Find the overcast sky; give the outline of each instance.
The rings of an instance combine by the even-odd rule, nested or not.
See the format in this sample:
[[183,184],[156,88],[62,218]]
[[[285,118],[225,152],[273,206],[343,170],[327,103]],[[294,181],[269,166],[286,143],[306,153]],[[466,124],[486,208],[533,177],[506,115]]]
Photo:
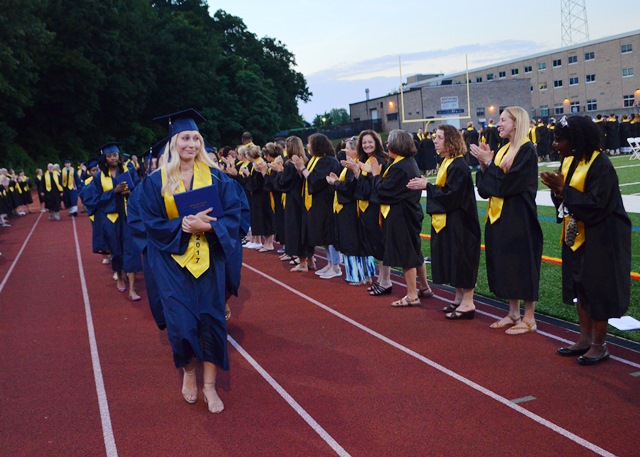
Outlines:
[[[370,98],[383,96],[399,87],[399,57],[401,57],[403,78],[418,73],[447,73],[465,70],[465,53],[471,69],[562,47],[561,0],[511,1],[497,2],[458,0],[445,9],[446,2],[439,1],[319,0],[208,0],[212,14],[219,9],[243,19],[248,29],[259,37],[269,36],[279,40],[296,56],[297,70],[303,74],[313,95],[311,103],[300,103],[300,112],[307,121],[312,121],[314,116],[334,108],[349,108],[349,103],[365,100],[365,88],[370,89]],[[640,0],[585,0],[590,40],[640,29]]]

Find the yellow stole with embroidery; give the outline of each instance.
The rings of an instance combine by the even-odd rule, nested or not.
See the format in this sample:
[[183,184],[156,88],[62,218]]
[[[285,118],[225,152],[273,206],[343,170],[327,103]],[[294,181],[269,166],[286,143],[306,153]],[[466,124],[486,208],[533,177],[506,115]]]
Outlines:
[[[361,212],[365,212],[367,209],[369,205],[369,201],[367,200],[358,200],[358,207],[360,211]],[[373,156],[369,157],[365,163],[365,164],[370,163]],[[362,176],[366,176],[369,174],[365,171],[361,171]]]
[[[107,192],[114,189],[113,185],[113,181],[109,171],[105,176],[105,173],[100,173],[101,179],[101,184],[103,192]],[[116,211],[112,213],[107,213],[107,218],[113,223],[115,223],[119,217],[119,215]]]
[[[307,211],[312,207],[312,196],[308,190],[308,181],[305,179],[303,190],[303,196],[305,204]],[[309,161],[307,165],[307,170],[311,173],[317,163],[320,159],[320,157],[313,156]]]
[[[584,192],[584,188],[587,174],[593,162],[600,153],[599,151],[594,151],[590,161],[582,160],[578,163],[570,181],[569,185],[580,192]],[[585,234],[584,223],[581,221],[577,221],[577,234],[574,243],[570,248],[575,251],[586,241]],[[562,173],[565,177],[569,174],[570,167],[573,162],[574,157],[572,156],[564,159],[562,166]],[[567,226],[569,222],[569,217],[565,217],[563,220],[563,228],[561,236],[561,242],[564,243]]]
[[[489,203],[487,211],[487,218],[491,224],[495,223],[500,218],[504,203],[504,198],[493,196],[489,198]],[[507,144],[500,148],[494,159],[494,164],[499,168],[503,160],[509,149],[510,143]],[[519,146],[518,149],[519,149],[526,143],[530,141],[528,138],[525,138]],[[500,170],[504,173],[502,169]],[[515,162],[515,156],[514,159]]]
[[[382,217],[386,219],[390,211],[390,205],[386,204],[381,204],[380,207],[380,212]],[[393,163],[390,164],[387,168],[383,174],[384,179],[387,175],[392,166],[396,164],[405,159],[405,157],[403,156],[397,156]]]
[[[45,187],[48,192],[52,190],[52,176],[53,174],[56,178],[58,175],[60,173],[54,170],[53,172],[48,172],[50,171],[45,172]],[[63,190],[62,186],[60,185],[56,179],[53,179],[53,181],[60,192],[64,191]]]
[[[444,187],[446,183],[447,175],[447,169],[455,159],[460,156],[453,157],[449,157],[443,160],[438,171],[435,184],[439,187]],[[438,234],[446,225],[446,213],[442,214],[432,214],[431,217],[432,222],[432,226]]]
[[[333,209],[334,213],[338,214],[343,209],[343,205],[339,203],[337,191],[334,191],[334,196]],[[346,178],[346,175],[348,171],[348,168],[344,167],[342,170],[338,180],[340,182],[345,182]]]
[[[172,258],[182,267],[186,267],[195,278],[199,278],[209,268],[210,264],[209,246],[204,232],[191,234],[188,246],[184,254],[172,254]],[[193,184],[192,189],[195,189],[212,185],[212,176],[209,167],[205,164],[199,162],[195,162],[194,167]],[[163,196],[166,210],[169,219],[180,218],[175,201],[174,196],[165,191]],[[167,177],[165,167],[161,168],[162,186],[164,187],[167,181]],[[176,193],[181,193],[187,191],[181,179]]]

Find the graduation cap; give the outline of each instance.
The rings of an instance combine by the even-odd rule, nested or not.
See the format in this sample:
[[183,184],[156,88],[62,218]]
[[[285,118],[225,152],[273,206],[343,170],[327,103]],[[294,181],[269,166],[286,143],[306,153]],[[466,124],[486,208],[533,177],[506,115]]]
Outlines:
[[198,131],[197,123],[207,121],[198,112],[191,108],[186,110],[154,118],[153,120],[168,128],[170,138],[177,134],[184,131]]
[[100,147],[99,150],[100,154],[104,155],[114,153],[119,153],[120,151],[119,146],[123,144],[122,142],[109,142]]
[[204,140],[205,146],[205,151],[209,153],[212,153],[217,154],[217,148],[213,147],[208,141]]
[[170,137],[166,137],[152,146],[150,148],[150,153],[151,157],[156,158],[160,157],[165,151],[166,146],[169,141]]
[[71,160],[67,158],[66,160],[65,158],[63,163],[67,164],[65,163],[71,163]]
[[87,162],[86,161],[87,169],[92,170],[90,169],[94,168],[98,166],[98,158],[90,158]]

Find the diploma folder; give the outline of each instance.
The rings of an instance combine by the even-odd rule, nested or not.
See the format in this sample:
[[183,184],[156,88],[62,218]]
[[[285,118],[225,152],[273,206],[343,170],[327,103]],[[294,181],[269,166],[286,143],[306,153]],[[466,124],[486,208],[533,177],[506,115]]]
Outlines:
[[223,216],[224,214],[218,192],[215,184],[180,193],[174,195],[175,201],[180,217],[184,217],[190,215],[194,215],[209,208],[214,208],[207,216],[219,218]]
[[116,184],[120,184],[122,182],[126,182],[129,189],[129,190],[133,190],[135,186],[134,185],[133,180],[129,171],[126,171],[126,172],[116,176],[115,178]]

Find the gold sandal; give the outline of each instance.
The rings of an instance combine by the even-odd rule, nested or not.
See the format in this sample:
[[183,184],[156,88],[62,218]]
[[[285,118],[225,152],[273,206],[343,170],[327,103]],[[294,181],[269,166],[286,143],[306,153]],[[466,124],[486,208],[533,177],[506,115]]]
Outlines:
[[521,320],[518,324],[506,330],[505,333],[508,335],[517,335],[529,333],[533,333],[537,331],[537,325],[535,321],[531,322],[526,322],[528,321]]
[[508,315],[503,318],[497,321],[490,325],[490,328],[497,329],[505,328],[511,326],[518,325],[521,321],[520,317],[514,320],[510,315]]
[[421,304],[420,300],[417,296],[414,300],[410,300],[407,295],[401,299],[393,302],[389,306],[396,307],[409,307],[422,305]]

